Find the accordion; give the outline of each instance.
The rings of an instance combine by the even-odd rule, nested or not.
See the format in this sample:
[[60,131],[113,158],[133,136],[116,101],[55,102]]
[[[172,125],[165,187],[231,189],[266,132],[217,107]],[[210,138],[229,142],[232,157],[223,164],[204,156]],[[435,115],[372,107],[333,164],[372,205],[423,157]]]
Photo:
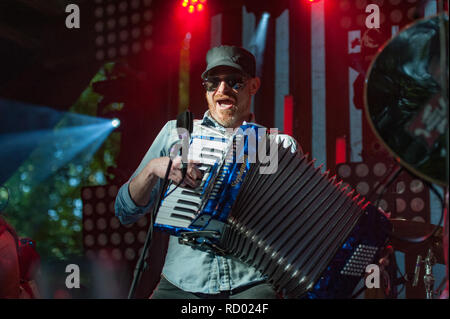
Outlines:
[[[209,249],[221,254],[232,256],[261,271],[276,290],[289,298],[349,298],[365,273],[366,266],[374,262],[385,245],[391,227],[388,219],[365,199],[319,167],[305,155],[295,152],[267,134],[258,126],[246,123],[230,137],[211,129],[203,128],[206,132],[193,132],[190,149],[191,159],[201,163],[198,168],[203,171],[203,178],[198,189],[183,188],[173,184],[169,185],[155,219],[155,228],[179,237],[180,242],[201,249]],[[275,162],[275,169],[267,169]]]

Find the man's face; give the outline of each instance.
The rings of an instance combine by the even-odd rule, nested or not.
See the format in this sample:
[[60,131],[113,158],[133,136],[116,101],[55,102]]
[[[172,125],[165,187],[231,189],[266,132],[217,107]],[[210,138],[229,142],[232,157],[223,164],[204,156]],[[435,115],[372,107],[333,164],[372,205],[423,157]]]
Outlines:
[[[217,88],[210,91],[206,90],[206,97],[211,116],[218,122],[225,127],[230,128],[235,128],[240,126],[243,121],[250,121],[251,98],[257,91],[260,85],[260,81],[258,77],[252,78],[243,76],[239,71],[233,68],[224,66],[213,68],[208,74],[207,80],[213,80],[209,82],[218,84]],[[237,82],[238,84],[234,87],[230,87],[226,82]],[[242,86],[238,83],[242,81]]]

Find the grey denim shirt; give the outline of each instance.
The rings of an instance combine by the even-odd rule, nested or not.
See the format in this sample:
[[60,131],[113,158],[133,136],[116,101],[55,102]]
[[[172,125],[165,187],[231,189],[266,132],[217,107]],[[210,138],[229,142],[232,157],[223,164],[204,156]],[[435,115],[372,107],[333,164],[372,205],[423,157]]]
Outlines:
[[[177,237],[171,235],[162,273],[165,278],[174,285],[185,291],[200,293],[215,294],[258,282],[266,279],[260,272],[234,258],[217,255],[211,252],[202,251],[179,243]],[[138,220],[142,215],[150,212],[162,183],[161,178],[152,191],[150,203],[144,207],[136,205],[130,196],[128,188],[129,183],[147,164],[152,159],[169,155],[170,150],[179,140],[176,129],[176,120],[168,121],[154,141],[136,170],[127,183],[120,187],[115,204],[115,212],[122,224],[129,224]],[[194,130],[196,125],[202,125],[225,131],[223,127],[213,119],[207,111],[201,121],[194,121]],[[276,138],[284,143],[285,147],[291,146],[292,151],[297,150],[298,146],[295,140],[287,135],[280,134]]]

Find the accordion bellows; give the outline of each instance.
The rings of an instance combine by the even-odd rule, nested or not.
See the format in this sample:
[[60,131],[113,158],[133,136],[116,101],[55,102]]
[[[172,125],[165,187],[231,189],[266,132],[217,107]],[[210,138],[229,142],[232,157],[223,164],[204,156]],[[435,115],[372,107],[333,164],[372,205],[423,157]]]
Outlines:
[[[353,190],[337,181],[335,176],[330,177],[328,172],[322,173],[321,167],[315,168],[314,161],[309,161],[307,155],[300,156],[279,145],[278,150],[278,168],[275,173],[265,175],[259,174],[260,163],[252,164],[241,187],[228,219],[228,226],[222,237],[222,246],[226,247],[230,254],[253,266],[266,275],[274,287],[288,297],[300,297],[313,290],[315,284],[354,230],[363,217],[369,214],[366,210],[369,203]],[[376,222],[359,235],[360,244],[369,247],[383,247],[386,236],[387,221],[381,213],[373,209],[369,211]],[[372,258],[366,258],[366,264],[359,263],[359,270],[355,265],[355,272],[343,272],[337,275],[350,277],[348,281],[354,281],[351,275],[364,275],[365,268],[375,256],[377,249],[372,248]],[[342,288],[341,294],[326,297],[346,297],[349,292]],[[329,282],[326,290],[331,289]]]

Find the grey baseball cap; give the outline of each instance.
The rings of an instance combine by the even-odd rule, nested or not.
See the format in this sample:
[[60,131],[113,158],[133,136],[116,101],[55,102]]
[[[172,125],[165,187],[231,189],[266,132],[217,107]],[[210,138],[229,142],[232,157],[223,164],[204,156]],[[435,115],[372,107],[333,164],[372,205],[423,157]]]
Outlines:
[[202,74],[202,78],[205,79],[208,72],[214,68],[220,66],[229,66],[237,69],[242,72],[254,77],[256,72],[256,60],[253,54],[245,49],[240,47],[234,46],[227,46],[223,45],[225,46],[220,46],[211,48],[208,52],[206,58],[207,66],[205,70]]

